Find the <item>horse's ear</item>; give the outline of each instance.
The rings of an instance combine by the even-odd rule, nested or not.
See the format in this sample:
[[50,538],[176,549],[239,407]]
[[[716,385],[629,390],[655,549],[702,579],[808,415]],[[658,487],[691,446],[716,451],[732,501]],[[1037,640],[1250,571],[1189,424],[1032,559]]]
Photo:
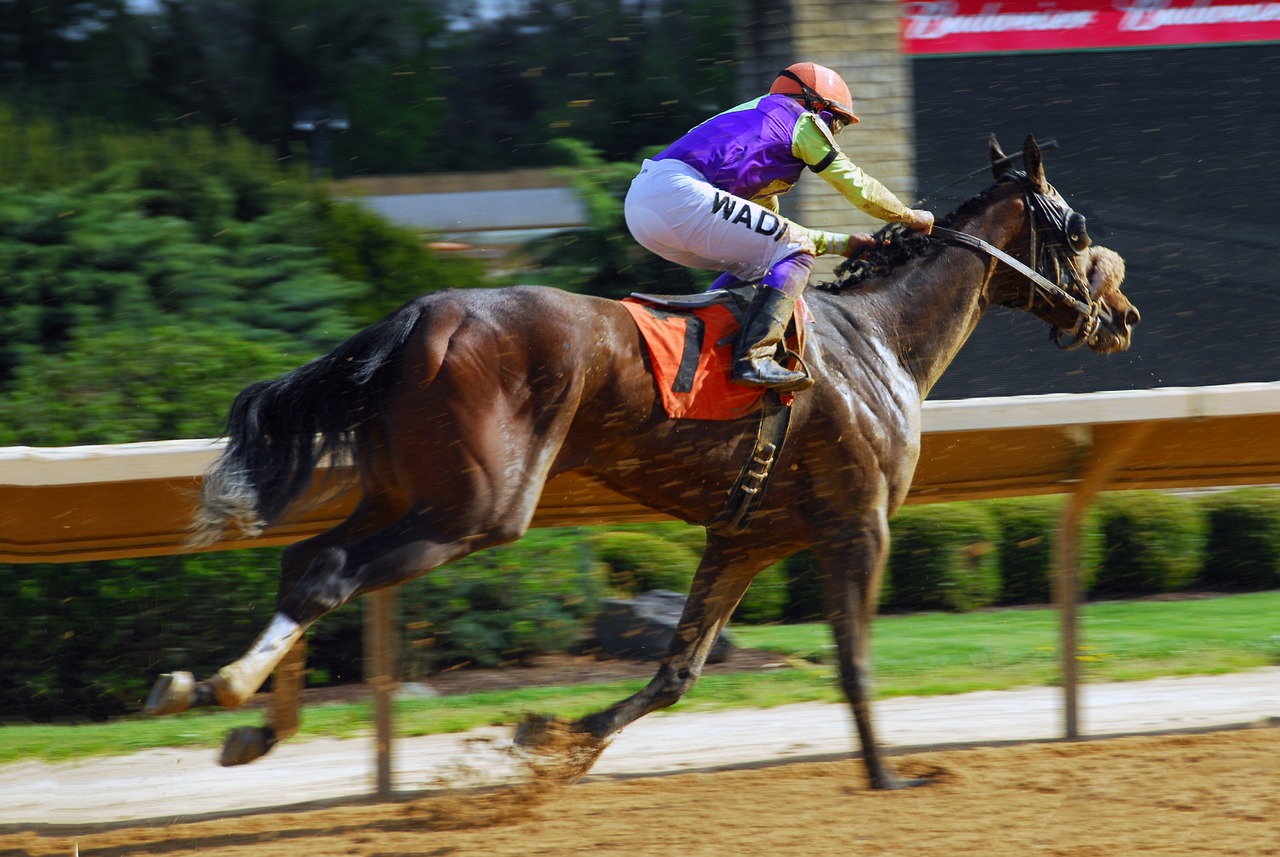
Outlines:
[[1025,173],[1041,192],[1047,192],[1048,188],[1044,172],[1041,151],[1033,135],[1029,135],[1024,142],[1023,159]]
[[993,177],[998,180],[1005,171],[1007,167],[1007,160],[994,133],[989,136],[988,144],[989,156]]

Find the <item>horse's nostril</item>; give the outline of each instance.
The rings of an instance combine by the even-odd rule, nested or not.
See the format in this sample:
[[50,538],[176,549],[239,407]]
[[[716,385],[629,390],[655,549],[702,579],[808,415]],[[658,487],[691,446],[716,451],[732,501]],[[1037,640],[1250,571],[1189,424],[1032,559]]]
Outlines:
[[1141,316],[1139,312],[1136,308],[1131,308],[1125,315],[1125,322],[1128,327],[1132,328],[1139,324],[1141,320]]

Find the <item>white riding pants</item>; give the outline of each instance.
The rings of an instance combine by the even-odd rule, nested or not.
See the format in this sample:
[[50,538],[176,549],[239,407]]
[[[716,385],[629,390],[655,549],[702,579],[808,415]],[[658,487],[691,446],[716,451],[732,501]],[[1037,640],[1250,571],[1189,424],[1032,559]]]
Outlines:
[[799,253],[815,254],[815,245],[807,230],[757,204],[715,188],[695,170],[679,160],[645,161],[639,174],[633,179],[626,197],[624,209],[626,223],[634,238],[645,248],[670,261],[688,267],[728,272],[745,281],[755,281],[777,263]]

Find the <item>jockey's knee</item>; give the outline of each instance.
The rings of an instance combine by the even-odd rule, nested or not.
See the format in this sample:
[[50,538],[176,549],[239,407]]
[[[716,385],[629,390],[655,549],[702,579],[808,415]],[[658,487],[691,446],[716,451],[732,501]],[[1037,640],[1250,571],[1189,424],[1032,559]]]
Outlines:
[[774,264],[765,274],[762,280],[762,285],[773,288],[795,297],[804,291],[815,263],[815,257],[811,254],[801,252],[788,257]]

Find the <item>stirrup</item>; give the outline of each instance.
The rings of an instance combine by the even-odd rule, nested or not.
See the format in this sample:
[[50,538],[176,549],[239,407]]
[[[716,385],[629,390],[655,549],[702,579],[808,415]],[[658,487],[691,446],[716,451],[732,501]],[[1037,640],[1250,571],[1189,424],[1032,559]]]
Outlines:
[[795,392],[813,387],[814,381],[803,364],[799,370],[788,369],[769,358],[748,358],[734,363],[731,373],[731,379],[734,383],[745,386],[765,388],[781,392]]

